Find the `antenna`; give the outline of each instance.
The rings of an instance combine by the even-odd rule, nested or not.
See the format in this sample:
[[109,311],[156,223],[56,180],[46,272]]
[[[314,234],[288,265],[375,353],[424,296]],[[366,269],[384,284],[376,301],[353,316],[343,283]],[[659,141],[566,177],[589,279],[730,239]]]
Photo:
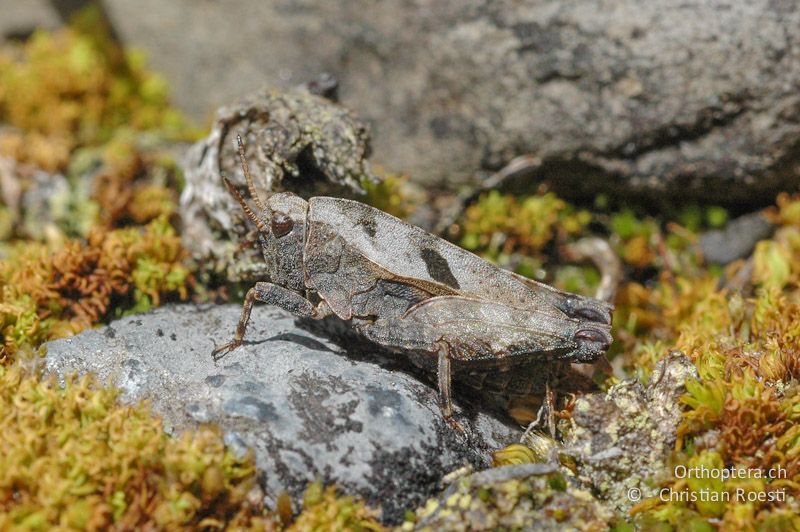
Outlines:
[[250,207],[249,207],[244,198],[229,179],[222,174],[222,179],[229,192],[238,202],[248,218],[256,225],[259,231],[264,232],[268,232],[268,230],[261,219],[257,217]]
[[263,212],[267,210],[258,195],[254,185],[253,181],[245,155],[244,146],[240,135],[237,134],[237,138],[238,152],[243,172],[245,176],[247,187],[251,198],[259,209],[259,210]]

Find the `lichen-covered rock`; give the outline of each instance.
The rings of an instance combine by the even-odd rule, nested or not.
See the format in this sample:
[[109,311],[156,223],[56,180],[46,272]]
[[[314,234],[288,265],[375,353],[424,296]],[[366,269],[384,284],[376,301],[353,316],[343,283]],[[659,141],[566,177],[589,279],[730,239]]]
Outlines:
[[273,307],[261,306],[254,308],[247,342],[215,365],[210,354],[215,345],[229,340],[241,313],[238,305],[213,306],[175,305],[116,321],[104,328],[47,344],[47,369],[62,376],[71,372],[93,372],[121,388],[124,401],[149,400],[171,430],[178,431],[206,423],[216,423],[223,429],[228,445],[242,452],[253,448],[271,507],[284,489],[298,502],[307,484],[318,478],[338,485],[344,492],[362,495],[371,504],[381,508],[386,522],[398,522],[406,509],[415,507],[438,491],[443,475],[466,464],[484,468],[490,461],[489,452],[518,439],[521,432],[485,414],[457,409],[456,416],[467,428],[467,437],[455,433],[441,418],[435,389],[404,372],[383,367],[391,361],[360,346],[348,345],[346,351],[335,341],[297,326],[292,316]]
[[576,460],[578,478],[601,500],[606,501],[616,508],[626,511],[641,499],[654,495],[657,489],[651,480],[667,471],[667,460],[676,440],[676,431],[682,415],[679,399],[686,391],[685,384],[688,379],[698,379],[697,370],[688,357],[679,352],[671,352],[657,364],[646,387],[633,378],[613,386],[606,394],[585,395],[577,400],[572,415],[572,422],[564,437],[564,451]]
[[404,523],[404,529],[426,531],[510,530],[605,530],[613,517],[612,512],[603,506],[587,491],[571,487],[557,470],[557,466],[546,464],[522,464],[495,468],[470,475],[455,481],[438,498],[429,500],[417,513],[415,523]]
[[6,229],[0,232],[0,239],[6,240],[12,236],[36,240],[53,242],[63,238],[64,229],[71,234],[86,234],[98,210],[89,200],[88,186],[83,183],[72,186],[63,174],[47,172],[29,164],[20,163],[10,158],[0,156],[0,204],[8,216]]
[[299,89],[285,92],[264,89],[218,110],[211,133],[188,151],[183,162],[186,183],[180,199],[184,243],[204,270],[224,272],[228,281],[250,278],[258,268],[260,253],[258,249],[241,249],[249,229],[240,206],[224,186],[221,177],[225,176],[248,197],[246,182],[237,150],[237,135],[241,137],[256,192],[263,200],[271,191],[288,190],[304,197],[315,195],[348,195],[363,192],[362,183],[375,181],[368,164],[369,138],[367,127],[346,109],[324,98]]

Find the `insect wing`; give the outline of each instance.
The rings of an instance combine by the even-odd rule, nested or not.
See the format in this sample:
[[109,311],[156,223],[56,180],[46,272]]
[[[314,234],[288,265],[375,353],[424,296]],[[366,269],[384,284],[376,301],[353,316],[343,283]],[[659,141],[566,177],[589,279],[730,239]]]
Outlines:
[[456,296],[439,296],[415,305],[406,312],[404,319],[432,327],[441,334],[443,341],[449,345],[451,357],[458,360],[503,359],[517,357],[527,360],[538,357],[544,360],[569,358],[570,353],[582,346],[578,333],[583,326],[579,321],[565,317],[560,317],[538,310],[522,310],[498,303]]
[[610,322],[609,306],[596,300],[562,292],[537,282],[529,280],[498,267],[459,247],[384,212],[356,201],[327,197],[310,198],[309,222],[324,224],[340,235],[353,249],[397,278],[424,281],[436,286],[444,286],[459,295],[498,302],[518,309],[537,308],[544,312],[558,316],[568,314],[573,305],[567,303],[571,297],[578,302],[579,309],[586,301],[588,306],[596,306],[600,309],[590,321]]
[[512,272],[508,272],[520,282],[524,284],[527,288],[536,292],[537,296],[571,317],[599,323],[611,324],[614,306],[598,299],[562,291],[551,286],[525,277]]

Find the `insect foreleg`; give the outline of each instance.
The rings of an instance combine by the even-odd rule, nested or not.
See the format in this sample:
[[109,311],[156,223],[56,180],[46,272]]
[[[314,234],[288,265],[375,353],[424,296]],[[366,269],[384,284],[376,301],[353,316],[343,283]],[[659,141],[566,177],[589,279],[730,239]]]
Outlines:
[[247,325],[249,321],[253,304],[255,300],[274,305],[301,317],[321,319],[331,313],[325,300],[316,306],[299,294],[283,287],[268,282],[258,282],[253,288],[249,289],[245,297],[241,316],[233,340],[215,349],[212,354],[215,361],[242,344]]

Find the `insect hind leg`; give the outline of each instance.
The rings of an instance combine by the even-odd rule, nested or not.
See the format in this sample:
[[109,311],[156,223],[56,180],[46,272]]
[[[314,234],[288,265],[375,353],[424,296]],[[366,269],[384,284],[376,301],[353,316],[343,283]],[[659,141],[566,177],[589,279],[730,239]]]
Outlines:
[[433,354],[437,357],[436,367],[439,405],[445,422],[460,433],[465,432],[462,426],[453,418],[452,397],[452,372],[450,350],[448,343],[440,338],[441,334],[432,327],[400,318],[391,318],[387,319],[379,319],[372,323],[358,326],[359,330],[365,337],[379,344],[401,349],[426,351]]

